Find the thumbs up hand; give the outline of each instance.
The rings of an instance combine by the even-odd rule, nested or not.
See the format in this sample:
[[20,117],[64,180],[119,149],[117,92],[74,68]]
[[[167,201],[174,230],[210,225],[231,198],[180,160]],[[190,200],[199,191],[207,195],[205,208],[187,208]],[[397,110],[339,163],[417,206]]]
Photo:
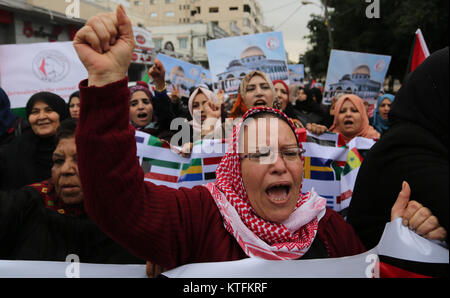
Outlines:
[[432,213],[429,209],[425,207],[417,201],[409,201],[411,192],[411,190],[407,182],[403,182],[402,189],[399,194],[398,197],[391,210],[391,221],[392,221],[399,217],[403,218],[402,222],[404,226],[409,226],[410,229],[414,231],[419,235],[430,240],[446,240],[447,234],[445,229],[439,225],[438,219]]
[[119,5],[115,13],[104,14],[100,14],[89,19],[85,26],[78,31],[74,39],[73,45],[81,61],[88,71],[88,81],[89,86],[96,86],[100,87],[122,79],[126,76],[133,52],[135,46],[132,25],[122,5]]

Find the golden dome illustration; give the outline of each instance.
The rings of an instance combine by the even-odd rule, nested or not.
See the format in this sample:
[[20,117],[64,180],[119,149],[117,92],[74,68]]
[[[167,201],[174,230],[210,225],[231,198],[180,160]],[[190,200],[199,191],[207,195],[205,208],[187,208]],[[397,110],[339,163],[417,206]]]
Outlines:
[[177,76],[184,77],[185,75],[185,73],[182,67],[180,66],[176,66],[171,69],[170,74],[172,76]]
[[361,65],[357,67],[356,67],[353,72],[352,75],[363,74],[361,75],[366,75],[370,77],[370,68],[366,65]]
[[250,46],[241,53],[241,59],[243,59],[256,56],[265,56],[264,52],[258,47],[256,46]]

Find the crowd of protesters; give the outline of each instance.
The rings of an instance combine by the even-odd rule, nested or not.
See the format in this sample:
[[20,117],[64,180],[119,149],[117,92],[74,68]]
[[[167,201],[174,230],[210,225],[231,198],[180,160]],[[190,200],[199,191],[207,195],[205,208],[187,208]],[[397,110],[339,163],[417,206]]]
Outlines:
[[[363,253],[377,244],[385,224],[399,216],[415,232],[428,239],[446,241],[448,224],[448,48],[436,52],[408,77],[397,95],[380,94],[372,118],[368,114],[363,99],[353,94],[337,94],[329,105],[322,104],[322,89],[312,85],[288,85],[282,81],[272,81],[264,72],[254,71],[244,77],[233,100],[203,85],[192,88],[190,98],[181,97],[176,85],[167,91],[164,66],[158,59],[149,71],[153,86],[141,81],[130,87],[126,76],[134,45],[132,26],[120,5],[116,12],[91,19],[75,36],[74,47],[90,78],[80,83],[80,90],[70,96],[68,103],[56,94],[45,92],[34,94],[26,104],[26,119],[12,114],[8,95],[0,88],[0,244],[0,259],[64,261],[68,254],[79,254],[82,263],[140,264],[167,269],[190,263],[240,260],[249,257],[260,257],[272,260],[341,257]],[[189,157],[196,135],[201,138],[228,137],[230,148],[223,158],[216,172],[216,182],[190,189],[172,189],[145,181],[143,171],[136,158],[135,131],[143,131],[169,143],[178,130],[171,128],[172,121],[180,118],[189,125],[189,139],[172,145],[183,147],[179,153]],[[305,131],[318,135],[328,132],[341,134],[346,143],[356,137],[373,138],[377,143],[369,152],[358,175],[347,221],[341,215],[326,207],[326,201],[312,190],[302,195],[303,152],[298,132]],[[276,147],[251,142],[250,135],[273,134],[273,129],[259,123],[274,118],[278,123]],[[275,160],[269,164],[260,162],[269,155]],[[233,119],[231,127],[226,119]]]

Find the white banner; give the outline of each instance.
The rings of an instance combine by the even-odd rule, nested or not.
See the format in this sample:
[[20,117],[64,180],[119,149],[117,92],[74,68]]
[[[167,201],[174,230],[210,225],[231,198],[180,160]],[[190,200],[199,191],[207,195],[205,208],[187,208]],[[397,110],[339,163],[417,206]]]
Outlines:
[[87,72],[78,57],[73,46],[72,42],[55,42],[51,43],[20,44],[6,45],[0,45],[0,85],[5,91],[9,97],[12,109],[25,107],[28,100],[33,94],[44,91],[55,93],[68,101],[70,95],[77,90],[80,81],[87,78]]
[[[394,273],[398,275],[397,269],[379,265],[379,257],[386,256],[407,261],[418,262],[422,264],[435,264],[439,266],[449,263],[449,249],[423,238],[402,225],[400,217],[394,221],[387,224],[381,239],[377,247],[362,254],[347,257],[323,259],[274,261],[270,261],[257,258],[248,258],[237,261],[208,263],[188,264],[163,273],[164,276],[172,278],[305,278],[362,278],[383,277],[384,273]],[[145,265],[117,265],[91,264],[68,262],[11,261],[0,261],[0,278],[146,278]],[[410,274],[415,277],[413,272],[401,271],[405,278]]]

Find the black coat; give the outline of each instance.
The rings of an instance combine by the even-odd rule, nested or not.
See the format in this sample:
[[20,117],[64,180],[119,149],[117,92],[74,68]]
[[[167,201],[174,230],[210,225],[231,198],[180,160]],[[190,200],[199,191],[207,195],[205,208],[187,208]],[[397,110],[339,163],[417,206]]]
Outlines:
[[71,254],[78,255],[81,263],[124,264],[144,264],[145,262],[139,259],[120,246],[104,234],[87,216],[77,217],[62,215],[55,211],[45,207],[43,200],[38,191],[30,187],[25,187],[19,190],[0,193],[0,259],[13,260],[66,261],[66,257]]
[[52,160],[52,156],[55,146],[53,137],[46,139],[40,138],[35,135],[30,128],[21,135],[17,137],[9,144],[0,147],[0,190],[10,190],[19,189],[24,186],[40,181],[46,180],[51,177]]
[[449,215],[449,163],[448,156],[449,116],[448,112],[449,104],[449,52],[448,47],[433,54],[426,60],[412,73],[407,77],[394,102],[389,114],[390,128],[371,149],[362,164],[357,177],[347,219],[353,226],[357,234],[368,249],[377,245],[383,232],[385,224],[390,221],[391,209],[401,189],[403,181],[407,181],[411,188],[411,195],[410,200],[415,200],[431,210],[438,219],[440,224],[448,231]]

